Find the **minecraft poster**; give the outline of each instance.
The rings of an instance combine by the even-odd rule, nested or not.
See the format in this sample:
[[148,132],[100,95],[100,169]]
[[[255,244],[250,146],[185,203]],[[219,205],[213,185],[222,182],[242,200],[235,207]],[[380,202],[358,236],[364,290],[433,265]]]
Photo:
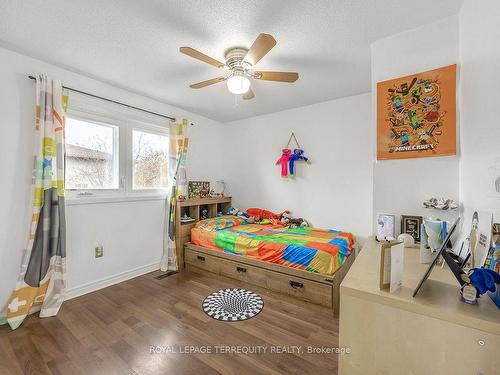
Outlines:
[[451,65],[446,67],[383,82],[377,83],[377,160],[430,157],[456,155],[456,65]]

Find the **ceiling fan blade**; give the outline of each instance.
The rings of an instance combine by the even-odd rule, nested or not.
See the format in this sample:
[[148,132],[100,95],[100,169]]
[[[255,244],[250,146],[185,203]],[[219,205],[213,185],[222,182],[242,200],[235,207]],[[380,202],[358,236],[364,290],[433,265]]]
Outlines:
[[262,80],[274,81],[283,82],[294,82],[299,78],[299,74],[296,72],[285,72],[265,71],[254,71],[255,76],[254,77],[254,78]]
[[277,43],[273,36],[266,34],[261,33],[256,39],[245,56],[244,61],[246,61],[253,65],[257,64],[257,62],[261,60]]
[[225,80],[227,79],[224,77],[218,77],[212,79],[200,82],[190,85],[191,88],[196,89],[202,88]]
[[242,96],[244,100],[249,100],[255,97],[255,95],[251,88]]
[[192,48],[188,47],[180,47],[179,50],[182,53],[199,60],[209,64],[217,68],[223,68],[225,64]]

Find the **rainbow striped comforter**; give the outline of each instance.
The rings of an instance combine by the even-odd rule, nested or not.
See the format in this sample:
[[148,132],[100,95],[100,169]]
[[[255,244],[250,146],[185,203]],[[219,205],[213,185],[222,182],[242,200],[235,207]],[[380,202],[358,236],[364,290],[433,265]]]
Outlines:
[[334,230],[327,230],[312,228],[301,228],[291,229],[278,225],[243,224],[222,229],[211,231],[199,227],[191,229],[191,240],[193,244],[216,250],[243,256],[252,257],[263,261],[323,274],[332,275],[342,266],[346,258],[353,251],[354,237],[351,233]]

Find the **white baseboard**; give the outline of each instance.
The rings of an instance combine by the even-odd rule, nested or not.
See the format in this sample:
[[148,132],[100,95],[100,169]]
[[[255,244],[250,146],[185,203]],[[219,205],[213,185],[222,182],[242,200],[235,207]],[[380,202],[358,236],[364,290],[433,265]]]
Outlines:
[[151,264],[139,267],[129,270],[107,277],[94,281],[78,286],[68,289],[65,294],[65,301],[100,289],[116,284],[153,271],[159,270],[160,266],[160,262],[156,262]]

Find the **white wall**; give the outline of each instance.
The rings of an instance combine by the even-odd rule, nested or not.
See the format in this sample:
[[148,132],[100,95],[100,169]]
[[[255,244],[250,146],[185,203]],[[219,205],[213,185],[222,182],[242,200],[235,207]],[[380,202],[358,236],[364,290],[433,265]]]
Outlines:
[[[459,163],[458,156],[415,159],[377,161],[374,166],[373,214],[383,213],[415,215],[423,213],[422,204],[423,200],[430,197],[444,197],[459,200]],[[372,79],[373,117],[372,136],[376,138],[376,86],[378,82],[457,63],[459,58],[458,23],[458,16],[453,16],[440,21],[385,38],[374,42],[371,47],[372,53]],[[400,230],[398,221],[396,231]]]
[[[494,190],[493,177],[500,177],[500,120],[496,114],[500,99],[500,29],[497,25],[500,17],[500,4],[497,0],[465,1],[459,17],[455,16],[374,42],[372,46],[372,88],[377,82],[459,62],[460,90],[460,164],[458,157],[446,157],[375,162],[376,119],[375,115],[376,93],[359,95],[224,124],[219,123],[4,49],[0,49],[0,71],[3,135],[0,139],[2,182],[0,186],[0,306],[4,303],[15,283],[29,219],[29,195],[34,95],[34,83],[26,78],[28,74],[44,72],[59,78],[67,85],[110,98],[178,117],[187,116],[197,125],[192,128],[188,168],[189,178],[208,180],[226,179],[236,207],[259,206],[277,211],[289,209],[296,215],[309,219],[314,226],[350,230],[363,240],[375,227],[373,218],[377,212],[400,214],[422,214],[421,201],[431,196],[443,196],[461,200],[465,206],[495,211],[500,219],[500,194]],[[160,200],[67,206],[68,242],[68,286],[74,293],[85,292],[88,283],[157,267],[161,252],[161,235],[164,202]],[[291,131],[295,132],[313,165],[298,164],[296,179],[282,179],[275,163]],[[93,247],[98,243],[104,244],[105,256],[97,260],[93,258]],[[498,165],[498,175],[490,173]]]
[[[260,207],[278,211],[290,209],[293,215],[307,219],[316,227],[341,229],[352,232],[362,239],[371,233],[372,181],[372,159],[374,143],[371,128],[371,94],[364,94],[224,124],[228,136],[225,141],[226,157],[228,165],[226,179],[236,207],[243,209],[250,207]],[[293,130],[305,152],[312,161],[312,165],[298,164],[297,169],[297,177],[285,179],[280,176],[280,167],[274,165]]]
[[461,96],[461,154],[460,177],[461,187],[460,196],[465,208],[488,210],[494,213],[496,221],[500,220],[500,192],[496,191],[494,185],[494,179],[500,177],[500,118],[499,114],[500,102],[500,2],[496,0],[484,0],[478,1],[466,0],[461,10],[460,17]]
[[[66,85],[137,106],[178,117],[186,116],[197,125],[190,128],[191,141],[188,162],[189,177],[196,179],[218,180],[221,176],[219,165],[221,160],[213,146],[223,144],[219,123],[94,80],[86,77],[4,49],[0,49],[0,100],[2,111],[2,135],[0,139],[2,181],[0,191],[0,307],[4,304],[15,284],[23,249],[26,243],[26,233],[29,220],[29,207],[32,160],[32,130],[34,119],[34,82],[27,78],[28,74],[45,73],[62,80]],[[123,202],[67,206],[67,284],[73,294],[85,291],[88,283],[157,268],[162,250],[162,229],[164,204],[162,200]],[[93,248],[98,242],[104,245],[104,257],[99,259],[93,258]]]

